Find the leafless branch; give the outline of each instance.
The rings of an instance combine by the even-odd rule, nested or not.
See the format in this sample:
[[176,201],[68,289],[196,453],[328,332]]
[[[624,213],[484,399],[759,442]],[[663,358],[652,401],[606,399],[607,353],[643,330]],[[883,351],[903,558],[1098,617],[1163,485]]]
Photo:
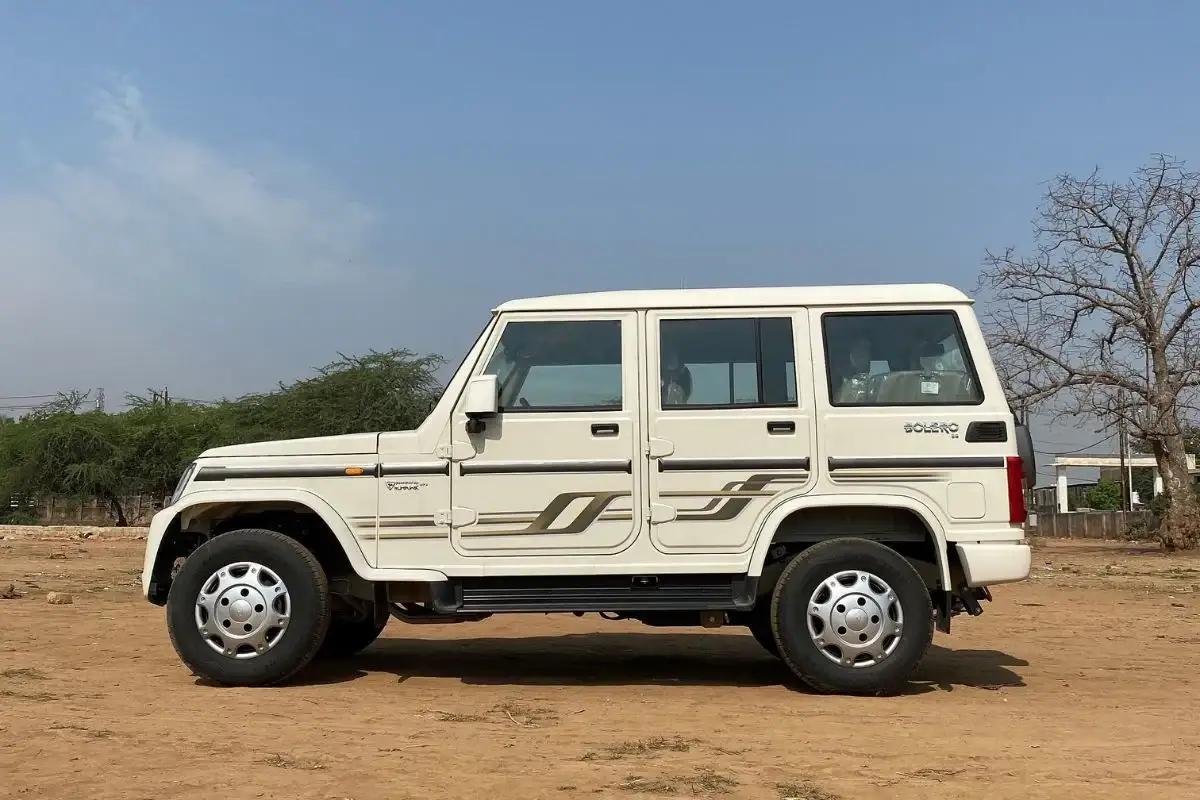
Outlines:
[[1033,228],[1034,244],[1030,253],[1020,255],[1015,248],[987,253],[980,279],[981,319],[1013,404],[1061,415],[1088,416],[1111,423],[1121,420],[1159,452],[1176,454],[1175,467],[1183,458],[1182,429],[1200,413],[1200,332],[1195,324],[1200,303],[1196,282],[1200,261],[1200,173],[1188,171],[1183,161],[1157,154],[1125,181],[1108,181],[1096,170],[1082,178],[1062,174],[1050,182]]

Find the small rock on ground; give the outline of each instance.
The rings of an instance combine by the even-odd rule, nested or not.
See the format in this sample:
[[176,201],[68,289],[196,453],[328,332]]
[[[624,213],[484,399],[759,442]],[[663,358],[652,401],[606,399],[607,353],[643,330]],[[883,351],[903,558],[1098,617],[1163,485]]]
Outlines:
[[50,592],[47,596],[47,603],[55,605],[65,605],[73,603],[73,599],[70,594],[59,592]]
[[14,584],[10,583],[0,588],[0,599],[16,599],[20,597],[19,593],[16,590]]

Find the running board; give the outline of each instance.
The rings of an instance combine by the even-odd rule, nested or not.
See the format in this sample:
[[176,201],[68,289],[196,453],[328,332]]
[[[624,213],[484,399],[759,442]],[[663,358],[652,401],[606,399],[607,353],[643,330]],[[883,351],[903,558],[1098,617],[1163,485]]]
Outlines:
[[718,574],[695,575],[639,575],[491,577],[475,577],[455,579],[431,585],[433,610],[440,614],[460,614],[522,612],[603,612],[748,610],[755,604],[758,579],[742,575]]

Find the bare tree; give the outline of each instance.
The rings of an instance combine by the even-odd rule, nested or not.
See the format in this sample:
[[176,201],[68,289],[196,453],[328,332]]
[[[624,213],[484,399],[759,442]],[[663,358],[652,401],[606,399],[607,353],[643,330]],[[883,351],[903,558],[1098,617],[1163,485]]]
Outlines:
[[1103,181],[1098,170],[1083,179],[1063,174],[1051,181],[1034,225],[1035,245],[1031,255],[1021,256],[1011,247],[999,254],[988,251],[980,281],[982,316],[998,367],[1015,406],[1102,420],[1109,428],[1120,425],[1147,443],[1161,472],[1170,509],[1158,533],[1167,549],[1200,546],[1200,507],[1192,490],[1185,448],[1185,424],[1194,418],[1200,387],[1200,335],[1194,319],[1200,303],[1197,268],[1200,263],[1200,173],[1189,172],[1182,161],[1158,154],[1123,182]]

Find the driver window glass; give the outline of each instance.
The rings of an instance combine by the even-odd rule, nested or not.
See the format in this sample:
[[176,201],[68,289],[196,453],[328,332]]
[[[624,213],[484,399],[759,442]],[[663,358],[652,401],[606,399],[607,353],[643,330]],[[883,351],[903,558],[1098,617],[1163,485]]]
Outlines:
[[897,312],[874,314],[828,314],[823,317],[826,363],[831,403],[836,406],[895,406],[976,405],[984,400],[956,315],[952,312]]
[[496,375],[499,383],[499,409],[512,412],[579,410],[621,410],[623,403],[620,320],[596,320],[592,321],[516,321],[507,324],[496,349],[483,373]]

